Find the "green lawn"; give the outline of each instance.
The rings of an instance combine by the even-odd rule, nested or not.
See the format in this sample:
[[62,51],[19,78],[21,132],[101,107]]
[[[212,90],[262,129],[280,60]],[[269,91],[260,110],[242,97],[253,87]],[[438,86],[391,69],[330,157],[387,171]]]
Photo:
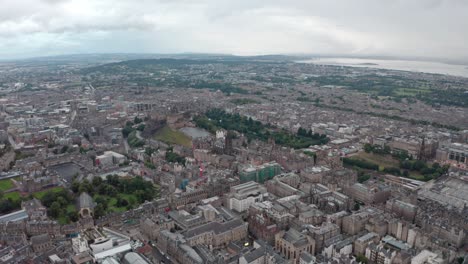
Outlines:
[[69,221],[67,217],[68,216],[62,215],[61,215],[57,218],[57,222],[58,220],[59,224],[64,225],[69,223]]
[[76,206],[73,204],[69,204],[66,208],[67,213],[71,212],[76,211]]
[[371,162],[376,164],[379,165],[379,170],[383,170],[386,167],[399,167],[399,161],[390,156],[378,155],[378,154],[362,152],[360,152],[357,154],[352,156],[351,158],[354,159],[359,159]]
[[[367,153],[363,151],[362,151],[351,157],[353,159],[359,159],[371,162],[376,164],[379,165],[379,171],[383,171],[383,169],[387,167],[387,168],[391,167],[400,168],[398,160],[389,155],[382,155],[371,153]],[[413,178],[412,179],[424,181],[424,177],[420,172],[416,171],[409,171],[409,178]],[[400,170],[403,171],[403,169]]]
[[16,191],[17,192],[4,193],[3,197],[5,198],[3,199],[7,199],[10,198],[15,201],[15,200],[19,200],[21,197],[20,193]]
[[4,180],[0,180],[0,191],[5,191],[10,189],[14,187],[14,185],[12,181],[10,180],[12,179],[2,179]]
[[190,137],[181,132],[176,130],[172,130],[169,126],[164,126],[164,127],[158,130],[155,135],[155,139],[162,141],[169,144],[175,144],[184,146],[189,147],[191,147],[192,143]]
[[395,90],[395,94],[397,95],[406,96],[414,96],[418,94],[419,93],[428,93],[431,91],[426,89],[420,88],[422,89],[414,88],[399,88]]
[[[108,211],[113,212],[123,212],[127,211],[127,207],[126,206],[120,207],[116,206],[117,200],[117,198],[104,195],[95,195],[94,198],[95,201],[99,196],[109,199],[109,201],[107,205],[108,209]],[[131,205],[135,205],[138,203],[136,198],[134,195],[130,194],[118,194],[118,196],[127,200]]]
[[62,188],[64,187],[54,187],[52,188],[51,188],[41,191],[34,193],[33,196],[38,199],[42,199],[43,196],[48,192],[58,192],[64,189]]

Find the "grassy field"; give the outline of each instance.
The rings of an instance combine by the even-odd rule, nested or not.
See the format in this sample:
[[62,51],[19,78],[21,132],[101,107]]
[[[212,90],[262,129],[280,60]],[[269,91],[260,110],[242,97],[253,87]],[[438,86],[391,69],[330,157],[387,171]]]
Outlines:
[[4,180],[0,180],[0,191],[5,191],[10,189],[14,187],[14,185],[12,181],[10,180],[12,179],[2,179]]
[[[399,161],[391,156],[389,155],[380,155],[372,153],[360,152],[350,158],[355,159],[359,159],[374,163],[378,165],[379,167],[379,171],[383,171],[385,167],[386,168],[392,167],[399,168]],[[424,180],[424,176],[422,175],[417,171],[409,171],[409,177],[416,180]]]
[[33,196],[38,199],[42,199],[42,198],[46,193],[50,191],[53,192],[58,192],[64,189],[62,188],[64,187],[54,187],[52,188],[51,188],[41,191],[34,193]]
[[69,204],[66,208],[67,213],[71,212],[76,211],[76,206],[73,204]]
[[157,131],[155,135],[155,139],[162,141],[168,144],[175,144],[184,146],[189,147],[191,147],[192,143],[190,137],[179,131],[173,130],[169,127],[168,126],[164,126],[163,128]]
[[[103,197],[108,199],[107,207],[109,212],[124,212],[128,210],[126,206],[119,207],[115,204],[117,204],[117,199],[116,197],[112,197],[105,195],[96,195],[93,197],[95,201],[98,197]],[[135,205],[137,204],[137,200],[135,196],[130,194],[118,194],[119,197],[125,199],[129,202],[130,205]]]
[[395,94],[397,95],[404,96],[415,96],[419,93],[428,93],[431,91],[426,89],[408,88],[399,88],[395,90]]
[[390,156],[377,155],[377,154],[363,152],[359,152],[358,154],[352,156],[352,159],[359,159],[371,162],[376,164],[379,165],[379,170],[383,170],[386,167],[399,167],[399,161]]
[[6,199],[10,198],[15,201],[15,200],[19,200],[21,197],[19,192],[11,192],[9,193],[5,193],[3,196],[4,199]]

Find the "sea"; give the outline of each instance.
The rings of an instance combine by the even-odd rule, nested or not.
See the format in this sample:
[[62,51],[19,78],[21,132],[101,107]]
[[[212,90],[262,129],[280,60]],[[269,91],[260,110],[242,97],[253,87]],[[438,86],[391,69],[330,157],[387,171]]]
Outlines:
[[318,58],[316,59],[297,61],[301,63],[311,63],[325,65],[345,66],[356,67],[363,67],[383,69],[407,71],[440,74],[464,77],[468,78],[468,65],[450,64],[441,62],[406,60],[392,60],[372,59],[350,58]]

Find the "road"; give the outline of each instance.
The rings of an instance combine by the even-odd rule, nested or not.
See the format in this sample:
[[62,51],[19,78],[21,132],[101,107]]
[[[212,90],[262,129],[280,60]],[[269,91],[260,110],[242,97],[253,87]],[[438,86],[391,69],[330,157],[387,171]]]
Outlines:
[[153,250],[152,251],[153,255],[156,259],[162,263],[168,264],[172,264],[172,261],[167,258],[167,256],[163,255],[160,251],[160,250],[155,247],[152,247]]

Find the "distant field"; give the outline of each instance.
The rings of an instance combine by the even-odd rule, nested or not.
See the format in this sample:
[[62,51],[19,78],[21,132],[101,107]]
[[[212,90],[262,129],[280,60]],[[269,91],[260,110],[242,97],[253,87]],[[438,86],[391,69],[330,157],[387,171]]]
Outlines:
[[10,198],[15,201],[15,200],[19,200],[21,197],[19,192],[11,192],[9,193],[5,193],[3,196],[4,199],[6,199]]
[[248,98],[236,98],[238,99],[233,99],[229,101],[237,105],[255,104],[256,104],[260,103],[256,100]]
[[58,192],[64,189],[62,188],[64,187],[55,187],[45,190],[34,193],[33,196],[38,199],[42,199],[43,196],[48,192]]
[[[354,155],[349,158],[355,159],[359,159],[374,163],[378,165],[379,167],[379,171],[383,171],[385,167],[386,168],[392,167],[399,168],[399,161],[391,156],[389,155],[380,155],[372,153],[360,152],[355,155]],[[424,180],[424,176],[422,175],[417,171],[409,171],[409,177],[416,180]]]
[[66,209],[67,213],[71,212],[76,211],[76,206],[74,204],[71,204],[67,205]]
[[[96,195],[95,194],[94,199],[95,200],[99,197],[103,197],[107,199],[108,201],[107,206],[109,211],[112,212],[124,212],[128,210],[126,206],[117,207],[117,199],[116,197],[112,197],[105,195]],[[133,205],[137,204],[137,200],[135,196],[136,195],[128,194],[118,194],[119,197],[125,199],[129,202],[129,205]]]
[[0,180],[0,191],[5,191],[10,189],[14,187],[14,185],[12,181],[10,180],[12,179],[2,179],[4,180]]
[[412,88],[399,88],[395,90],[395,94],[397,95],[404,96],[414,96],[418,94],[419,93],[430,93],[430,90],[421,88],[422,89]]
[[192,143],[190,137],[179,131],[173,130],[168,126],[164,126],[164,127],[157,131],[155,135],[155,139],[162,141],[169,144],[175,144],[190,147],[192,146]]
[[379,170],[383,170],[386,167],[399,167],[399,161],[395,159],[390,156],[377,155],[377,154],[363,152],[359,152],[358,154],[352,156],[353,159],[360,159],[368,161],[379,165]]

